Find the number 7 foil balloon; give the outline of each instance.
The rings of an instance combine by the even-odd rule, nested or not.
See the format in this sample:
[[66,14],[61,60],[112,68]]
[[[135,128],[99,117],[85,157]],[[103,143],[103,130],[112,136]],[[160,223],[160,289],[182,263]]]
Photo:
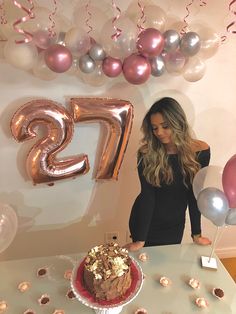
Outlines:
[[23,142],[32,139],[37,136],[36,131],[38,126],[45,126],[47,131],[45,136],[37,141],[37,142],[31,149],[27,157],[27,171],[34,184],[45,183],[49,185],[53,185],[55,181],[77,176],[87,173],[89,170],[89,164],[87,155],[83,154],[66,158],[57,159],[56,156],[61,151],[69,144],[72,138],[74,130],[73,120],[69,112],[62,106],[58,103],[50,100],[42,99],[37,99],[26,103],[16,111],[11,121],[11,130],[14,138],[19,142]]

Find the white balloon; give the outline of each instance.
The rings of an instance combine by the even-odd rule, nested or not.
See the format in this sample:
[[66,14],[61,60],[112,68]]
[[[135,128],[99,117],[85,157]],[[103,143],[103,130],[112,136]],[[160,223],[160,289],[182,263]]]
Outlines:
[[39,55],[37,62],[35,63],[33,68],[32,71],[35,76],[43,80],[47,80],[47,81],[55,79],[58,75],[57,73],[49,69],[45,62],[44,56],[44,52],[41,52]]
[[188,59],[188,60],[183,69],[182,73],[185,80],[191,82],[195,82],[201,79],[204,75],[206,71],[206,65],[204,61],[199,57],[198,56],[194,56],[194,57]]
[[30,42],[28,43],[24,43],[16,44],[15,42],[15,38],[10,38],[12,39],[9,39],[4,48],[4,55],[7,61],[12,65],[23,70],[28,70],[32,69],[34,65],[38,58],[38,53],[37,49],[34,44]]

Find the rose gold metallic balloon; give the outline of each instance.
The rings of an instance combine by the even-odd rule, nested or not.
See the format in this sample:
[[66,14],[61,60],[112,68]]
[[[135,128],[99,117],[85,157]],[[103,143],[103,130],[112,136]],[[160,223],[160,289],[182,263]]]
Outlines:
[[21,142],[32,139],[37,136],[34,128],[41,125],[47,128],[47,132],[46,136],[38,141],[31,149],[27,158],[27,170],[34,184],[45,183],[52,185],[54,181],[76,176],[87,173],[89,170],[88,155],[78,155],[67,158],[56,159],[56,155],[61,151],[69,144],[72,138],[74,129],[73,120],[71,116],[66,109],[59,104],[53,101],[44,99],[39,99],[28,102],[16,111],[11,121],[11,130],[14,137],[17,141]]
[[118,99],[88,98],[71,98],[71,109],[73,113],[73,118],[75,122],[85,122],[89,123],[94,122],[99,122],[104,126],[106,136],[104,139],[104,144],[99,163],[96,179],[117,179],[119,171],[129,139],[132,126],[133,114],[133,107],[131,103],[127,101]]
[[122,71],[122,64],[121,60],[116,58],[110,57],[108,56],[103,60],[102,67],[104,74],[108,76],[109,77],[117,77]]
[[146,57],[152,57],[160,55],[164,47],[165,42],[161,32],[156,29],[152,28],[147,28],[140,33],[137,39],[137,48],[140,54],[141,54]]
[[61,73],[65,72],[71,67],[73,60],[72,54],[71,54],[70,50],[62,45],[58,44],[54,44],[47,49],[45,51],[45,62],[49,68],[53,71],[57,73]]
[[151,66],[149,62],[145,57],[135,54],[133,54],[126,58],[125,59],[123,63],[123,74],[127,81],[133,84],[140,84],[145,83],[148,79],[151,73]]

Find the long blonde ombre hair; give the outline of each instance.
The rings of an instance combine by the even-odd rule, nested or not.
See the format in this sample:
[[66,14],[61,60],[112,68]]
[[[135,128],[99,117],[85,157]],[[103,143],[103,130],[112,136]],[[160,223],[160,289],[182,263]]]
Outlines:
[[196,160],[196,154],[193,150],[194,139],[191,137],[188,123],[184,111],[175,99],[168,97],[164,97],[153,104],[152,106],[144,117],[141,129],[143,133],[143,137],[141,141],[142,145],[139,149],[138,156],[139,161],[142,162],[143,168],[143,174],[147,181],[154,186],[161,186],[161,183],[170,184],[173,182],[173,172],[168,160],[168,155],[164,146],[153,133],[152,127],[150,119],[152,115],[158,113],[162,114],[163,118],[172,132],[172,139],[174,144],[176,145],[178,158],[180,163],[184,183],[187,187],[187,183],[193,181],[194,176],[200,168],[200,164]]

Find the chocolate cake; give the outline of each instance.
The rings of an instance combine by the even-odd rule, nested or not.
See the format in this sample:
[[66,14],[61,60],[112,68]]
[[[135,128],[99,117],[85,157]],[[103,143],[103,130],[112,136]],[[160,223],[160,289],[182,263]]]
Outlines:
[[123,297],[131,285],[131,268],[130,270],[131,259],[128,254],[128,251],[124,248],[119,247],[118,243],[110,243],[108,244],[96,246],[89,251],[85,259],[83,278],[86,289],[98,300],[103,300],[110,301],[119,298]]

